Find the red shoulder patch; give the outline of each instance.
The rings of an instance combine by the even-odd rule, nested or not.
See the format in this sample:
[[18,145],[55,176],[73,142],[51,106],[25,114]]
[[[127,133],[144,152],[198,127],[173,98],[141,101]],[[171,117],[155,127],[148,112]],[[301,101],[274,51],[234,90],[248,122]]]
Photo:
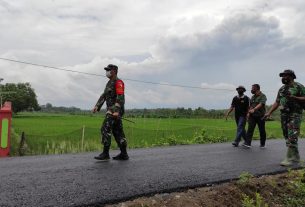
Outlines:
[[121,80],[117,80],[115,84],[116,94],[121,95],[125,94],[124,93],[124,82]]

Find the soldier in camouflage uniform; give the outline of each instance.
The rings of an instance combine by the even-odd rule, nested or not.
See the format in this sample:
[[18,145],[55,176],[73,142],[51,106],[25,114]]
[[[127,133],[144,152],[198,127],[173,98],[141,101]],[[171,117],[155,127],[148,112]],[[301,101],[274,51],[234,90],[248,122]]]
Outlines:
[[111,144],[111,131],[119,147],[121,152],[116,156],[112,159],[119,160],[128,160],[129,158],[127,151],[127,141],[123,130],[123,126],[121,117],[123,116],[124,112],[124,105],[125,101],[124,94],[124,82],[117,77],[118,67],[115,65],[110,64],[104,68],[106,71],[106,76],[111,80],[109,80],[103,93],[100,97],[95,106],[93,110],[93,113],[100,110],[104,102],[106,101],[107,110],[106,115],[101,130],[102,139],[101,141],[104,146],[103,151],[100,155],[96,156],[95,159],[102,160],[110,160],[109,151]]
[[302,102],[305,103],[305,87],[301,84],[293,80],[297,78],[293,70],[284,70],[284,72],[280,73],[279,76],[282,77],[282,82],[284,85],[279,89],[276,100],[269,111],[265,114],[265,118],[268,118],[279,106],[281,113],[281,125],[284,137],[286,141],[287,151],[286,157],[281,163],[282,166],[290,166],[294,163],[300,163],[300,157],[298,147],[298,137],[300,133],[300,129],[302,114]]
[[256,125],[258,125],[259,132],[260,136],[260,148],[265,148],[266,136],[265,125],[265,121],[263,118],[265,114],[265,106],[267,99],[265,95],[261,92],[259,84],[253,84],[252,87],[251,92],[253,95],[250,100],[250,105],[249,110],[247,115],[248,123],[248,129],[247,131],[245,143],[243,145],[244,147],[249,148],[251,147],[251,143],[252,141],[253,135]]

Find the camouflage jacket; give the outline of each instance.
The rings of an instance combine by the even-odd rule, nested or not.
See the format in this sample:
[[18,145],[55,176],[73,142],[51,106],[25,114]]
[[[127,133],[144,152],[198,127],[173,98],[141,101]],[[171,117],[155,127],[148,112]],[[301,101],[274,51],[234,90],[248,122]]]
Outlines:
[[299,96],[305,96],[305,87],[301,84],[297,82],[294,82],[293,85],[290,86],[284,85],[279,89],[276,100],[280,105],[280,108],[282,115],[294,113],[297,114],[302,114],[302,107],[298,101],[292,100],[287,99],[287,96],[290,95],[301,97]]
[[124,106],[125,102],[124,89],[124,82],[121,80],[117,78],[114,80],[109,80],[102,95],[100,97],[96,104],[96,106],[98,110],[99,111],[106,100],[107,111],[108,113],[119,112],[122,116],[124,113]]
[[261,103],[262,105],[263,103],[263,106],[257,110],[251,115],[254,116],[264,116],[265,112],[266,112],[265,105],[267,100],[266,95],[261,92],[259,92],[261,93],[257,95],[253,95],[250,100],[250,109],[253,109],[254,108]]

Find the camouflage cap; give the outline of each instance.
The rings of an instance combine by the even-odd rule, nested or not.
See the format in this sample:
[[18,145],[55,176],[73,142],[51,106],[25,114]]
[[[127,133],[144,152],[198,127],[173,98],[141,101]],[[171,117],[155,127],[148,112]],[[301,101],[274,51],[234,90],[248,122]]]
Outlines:
[[245,93],[246,90],[244,86],[241,85],[237,87],[236,90],[241,89],[243,89]]
[[111,64],[108,65],[108,66],[104,68],[106,71],[113,70],[118,70],[118,66]]
[[282,77],[287,74],[288,75],[289,75],[295,79],[296,79],[296,76],[293,70],[288,69],[284,70],[281,74],[280,72],[279,76]]

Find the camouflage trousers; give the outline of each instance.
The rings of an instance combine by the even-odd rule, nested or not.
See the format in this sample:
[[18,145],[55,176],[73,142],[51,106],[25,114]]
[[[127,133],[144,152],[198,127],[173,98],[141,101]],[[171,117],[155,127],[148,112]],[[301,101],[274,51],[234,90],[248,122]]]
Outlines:
[[115,118],[110,114],[106,114],[103,124],[101,128],[101,140],[102,144],[106,147],[110,147],[111,143],[111,135],[112,133],[119,147],[125,147],[127,146],[127,142],[123,129],[123,124],[121,119],[119,118]]
[[286,141],[286,145],[287,147],[298,148],[298,137],[300,134],[300,130],[302,114],[282,114],[281,117],[281,126],[283,131],[283,135]]

